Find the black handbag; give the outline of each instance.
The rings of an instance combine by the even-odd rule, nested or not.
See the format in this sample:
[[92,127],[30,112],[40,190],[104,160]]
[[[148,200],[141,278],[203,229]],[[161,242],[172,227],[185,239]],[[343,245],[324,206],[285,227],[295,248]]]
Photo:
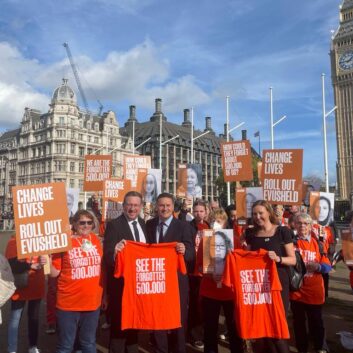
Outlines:
[[14,278],[14,282],[15,286],[17,289],[21,289],[27,287],[29,282],[29,275],[28,271],[24,271],[26,272],[19,273],[15,273],[13,274]]
[[298,291],[302,285],[304,280],[304,277],[307,271],[306,272],[306,267],[302,257],[299,251],[295,251],[296,263],[296,265],[288,267],[290,286],[290,291]]

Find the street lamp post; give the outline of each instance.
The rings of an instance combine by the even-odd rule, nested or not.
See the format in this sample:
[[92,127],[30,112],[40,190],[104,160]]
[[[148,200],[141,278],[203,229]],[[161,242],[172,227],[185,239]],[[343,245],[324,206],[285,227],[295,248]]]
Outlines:
[[273,88],[271,87],[269,88],[270,92],[270,118],[271,136],[271,149],[274,149],[274,127],[281,122],[286,118],[286,115],[282,116],[280,119],[275,122],[273,122],[273,91],[272,93]]
[[[5,221],[4,217],[5,213],[6,197],[6,191],[7,175],[6,171],[7,169],[7,165],[9,161],[9,159],[5,156],[3,156],[2,159],[2,164],[4,171],[3,191],[3,202],[2,206],[3,224],[3,230],[5,230]],[[5,159],[5,164],[4,162]]]
[[337,105],[327,113],[326,113],[325,92],[325,75],[326,74],[322,73],[322,104],[323,124],[323,130],[324,150],[324,166],[325,182],[325,186],[326,192],[329,192],[329,186],[328,165],[328,160],[327,141],[326,118],[331,114],[337,109]]
[[[229,142],[230,134],[233,131],[244,125],[244,122],[242,122],[237,125],[231,129],[229,129],[229,101],[230,97],[228,96],[226,96],[226,141]],[[230,182],[227,182],[227,205],[230,205]]]

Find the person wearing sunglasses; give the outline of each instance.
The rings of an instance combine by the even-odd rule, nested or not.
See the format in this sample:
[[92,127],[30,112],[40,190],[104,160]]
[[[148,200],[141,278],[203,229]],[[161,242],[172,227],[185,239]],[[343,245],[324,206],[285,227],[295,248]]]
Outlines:
[[76,335],[77,335],[80,348],[85,353],[96,353],[96,331],[101,305],[104,310],[106,304],[102,304],[103,292],[103,284],[101,267],[102,255],[102,247],[100,241],[94,232],[97,222],[93,214],[85,210],[78,210],[72,218],[72,226],[73,230],[72,241],[72,249],[63,253],[53,254],[51,260],[51,277],[58,277],[57,288],[57,299],[56,306],[57,328],[58,338],[55,353],[71,353],[74,346]]

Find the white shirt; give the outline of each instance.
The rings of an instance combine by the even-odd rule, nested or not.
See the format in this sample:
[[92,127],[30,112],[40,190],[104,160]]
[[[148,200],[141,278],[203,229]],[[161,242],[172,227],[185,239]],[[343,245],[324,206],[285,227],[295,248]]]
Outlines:
[[130,228],[132,234],[135,241],[136,241],[135,236],[134,228],[132,223],[133,223],[135,220],[137,224],[136,224],[139,234],[140,242],[145,243],[146,243],[146,239],[143,231],[141,227],[137,218],[134,220],[130,220],[126,218]]
[[170,216],[167,220],[163,221],[159,219],[158,226],[157,225],[156,235],[157,243],[160,243],[160,237],[161,239],[159,232],[160,228],[160,224],[163,222],[164,224],[163,229],[163,233],[162,237],[164,237],[173,218],[173,216]]

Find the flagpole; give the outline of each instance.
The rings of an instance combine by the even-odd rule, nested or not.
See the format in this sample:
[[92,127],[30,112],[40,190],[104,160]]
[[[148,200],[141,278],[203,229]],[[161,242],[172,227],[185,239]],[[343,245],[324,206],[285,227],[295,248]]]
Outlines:
[[261,140],[260,135],[260,131],[258,135],[259,141],[259,154],[261,157],[261,141],[260,143]]

